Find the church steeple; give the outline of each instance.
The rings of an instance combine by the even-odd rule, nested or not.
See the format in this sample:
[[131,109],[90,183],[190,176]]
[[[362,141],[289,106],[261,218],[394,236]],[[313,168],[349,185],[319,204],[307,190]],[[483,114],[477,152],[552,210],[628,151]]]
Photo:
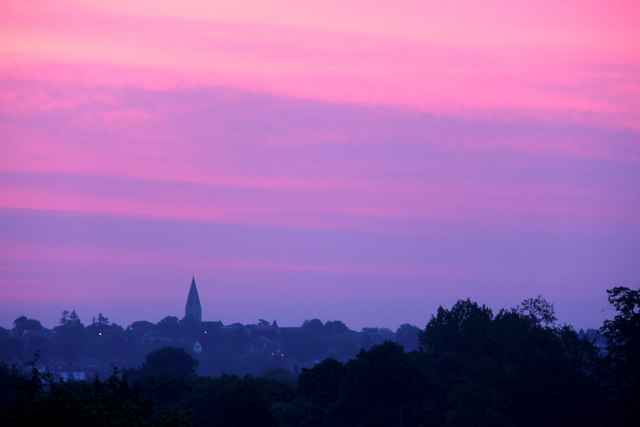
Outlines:
[[190,318],[199,322],[201,321],[201,306],[196,285],[194,276],[192,280],[185,309],[185,318]]

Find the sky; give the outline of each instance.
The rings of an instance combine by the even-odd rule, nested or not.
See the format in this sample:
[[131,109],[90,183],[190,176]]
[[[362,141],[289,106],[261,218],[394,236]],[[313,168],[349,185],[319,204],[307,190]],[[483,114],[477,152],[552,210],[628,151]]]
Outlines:
[[606,299],[606,290],[619,285],[640,286],[640,26],[638,1],[343,1],[339,2],[275,1],[53,1],[0,3],[0,326],[8,328],[21,314],[55,327],[63,310],[75,310],[86,325],[100,312],[123,327],[137,320],[158,321],[170,314],[182,318],[191,279],[195,275],[204,319],[255,324],[260,318],[294,327],[306,319],[341,320],[353,329],[372,326],[395,328],[406,322],[423,328],[437,308],[468,297],[497,311],[539,295],[554,303],[559,321],[579,328],[598,327],[615,314]]

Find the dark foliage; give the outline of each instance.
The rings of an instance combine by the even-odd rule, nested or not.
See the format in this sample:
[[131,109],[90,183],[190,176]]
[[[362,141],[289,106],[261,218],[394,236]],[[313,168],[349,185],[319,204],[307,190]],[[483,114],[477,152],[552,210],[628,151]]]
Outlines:
[[[164,347],[148,353],[141,368],[114,372],[105,380],[59,382],[40,371],[38,356],[23,367],[0,365],[0,425],[72,425],[319,426],[433,426],[635,425],[638,402],[638,325],[639,291],[616,287],[609,292],[609,300],[618,312],[613,320],[606,321],[602,329],[609,342],[606,353],[578,335],[571,327],[557,325],[552,305],[540,297],[528,300],[512,310],[502,310],[495,316],[490,309],[469,300],[460,300],[449,309],[441,307],[419,334],[420,351],[407,352],[405,345],[389,341],[364,349],[348,362],[329,358],[295,374],[283,367],[268,367],[262,376],[221,375],[216,378],[196,376],[197,360],[182,348]],[[341,323],[312,320],[303,325],[292,340],[321,336],[323,343],[350,333]],[[86,328],[68,312],[60,328],[69,328],[69,334],[94,329],[89,333],[118,336],[122,328],[109,331],[109,320],[101,316]],[[129,333],[153,338],[154,325],[138,321],[128,329]],[[205,343],[214,342],[232,349],[234,344],[209,325]],[[273,332],[273,326],[265,321],[251,329],[252,333]],[[265,346],[273,341],[250,333],[243,338]],[[36,324],[25,319],[17,321],[25,330],[42,331]],[[384,336],[388,330],[366,330],[371,342]],[[163,327],[197,328],[166,318]],[[417,332],[409,324],[398,329],[409,336]]]
[[608,300],[615,308],[618,313],[612,320],[606,320],[601,330],[607,339],[607,358],[609,370],[609,385],[615,400],[621,404],[618,413],[622,420],[637,418],[640,404],[640,289],[634,290],[624,287],[615,287],[608,291]]
[[196,369],[198,365],[198,361],[182,349],[171,347],[166,347],[155,351],[146,356],[146,360],[142,366],[141,371],[144,376],[157,376],[166,375],[174,377],[187,378],[193,378],[196,374]]

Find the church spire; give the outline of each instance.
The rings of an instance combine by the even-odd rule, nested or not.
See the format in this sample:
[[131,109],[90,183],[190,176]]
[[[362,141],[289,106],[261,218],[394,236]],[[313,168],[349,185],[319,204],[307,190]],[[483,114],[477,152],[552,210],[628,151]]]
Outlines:
[[185,309],[185,318],[190,318],[199,322],[201,321],[201,306],[196,285],[194,276],[192,280]]

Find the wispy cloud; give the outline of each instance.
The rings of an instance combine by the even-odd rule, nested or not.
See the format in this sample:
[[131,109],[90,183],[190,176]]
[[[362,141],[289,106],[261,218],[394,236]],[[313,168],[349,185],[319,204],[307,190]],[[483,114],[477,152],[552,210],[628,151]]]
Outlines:
[[[204,85],[244,87],[289,96],[336,102],[411,106],[424,111],[480,117],[497,117],[516,109],[532,117],[557,116],[580,118],[596,116],[603,124],[639,129],[636,104],[628,89],[638,92],[638,27],[630,20],[637,8],[631,1],[604,8],[600,2],[581,3],[581,7],[565,9],[552,2],[522,3],[517,6],[498,1],[480,8],[473,2],[435,6],[410,2],[402,8],[349,2],[338,8],[317,7],[315,11],[285,2],[272,4],[267,8],[251,2],[243,6],[204,5],[197,3],[164,4],[146,8],[122,3],[109,6],[61,1],[35,7],[5,4],[3,29],[0,33],[1,68],[4,75],[54,81],[78,81],[114,85],[130,84],[155,88]],[[599,88],[609,76],[593,67],[615,65],[621,75],[608,82],[605,97]]]
[[[575,319],[597,319],[605,287],[636,278],[640,208],[640,35],[638,2],[476,1],[424,2],[308,2],[96,1],[53,0],[39,3],[0,2],[0,311],[6,324],[15,307],[27,307],[33,299],[63,302],[60,292],[90,311],[111,301],[117,314],[125,312],[120,293],[153,294],[154,317],[180,299],[175,284],[193,272],[226,284],[218,295],[231,318],[234,298],[244,297],[243,314],[259,312],[266,303],[299,316],[312,316],[315,309],[343,316],[358,300],[389,307],[385,313],[359,306],[360,321],[400,322],[410,306],[415,320],[426,312],[419,302],[447,303],[447,298],[483,296],[507,305],[541,292],[559,304],[573,305]],[[576,294],[587,295],[584,303],[576,304]]]
[[633,223],[638,211],[640,146],[635,132],[542,123],[473,120],[393,109],[329,104],[226,89],[193,89],[156,91],[127,88],[107,90],[70,84],[53,86],[30,81],[4,81],[5,92],[13,96],[15,108],[5,110],[0,126],[5,136],[1,160],[3,207],[89,212],[253,224],[361,228],[370,217],[373,229],[381,224],[376,219],[457,223],[473,221],[519,224],[565,224],[577,219],[580,224],[611,223]]

